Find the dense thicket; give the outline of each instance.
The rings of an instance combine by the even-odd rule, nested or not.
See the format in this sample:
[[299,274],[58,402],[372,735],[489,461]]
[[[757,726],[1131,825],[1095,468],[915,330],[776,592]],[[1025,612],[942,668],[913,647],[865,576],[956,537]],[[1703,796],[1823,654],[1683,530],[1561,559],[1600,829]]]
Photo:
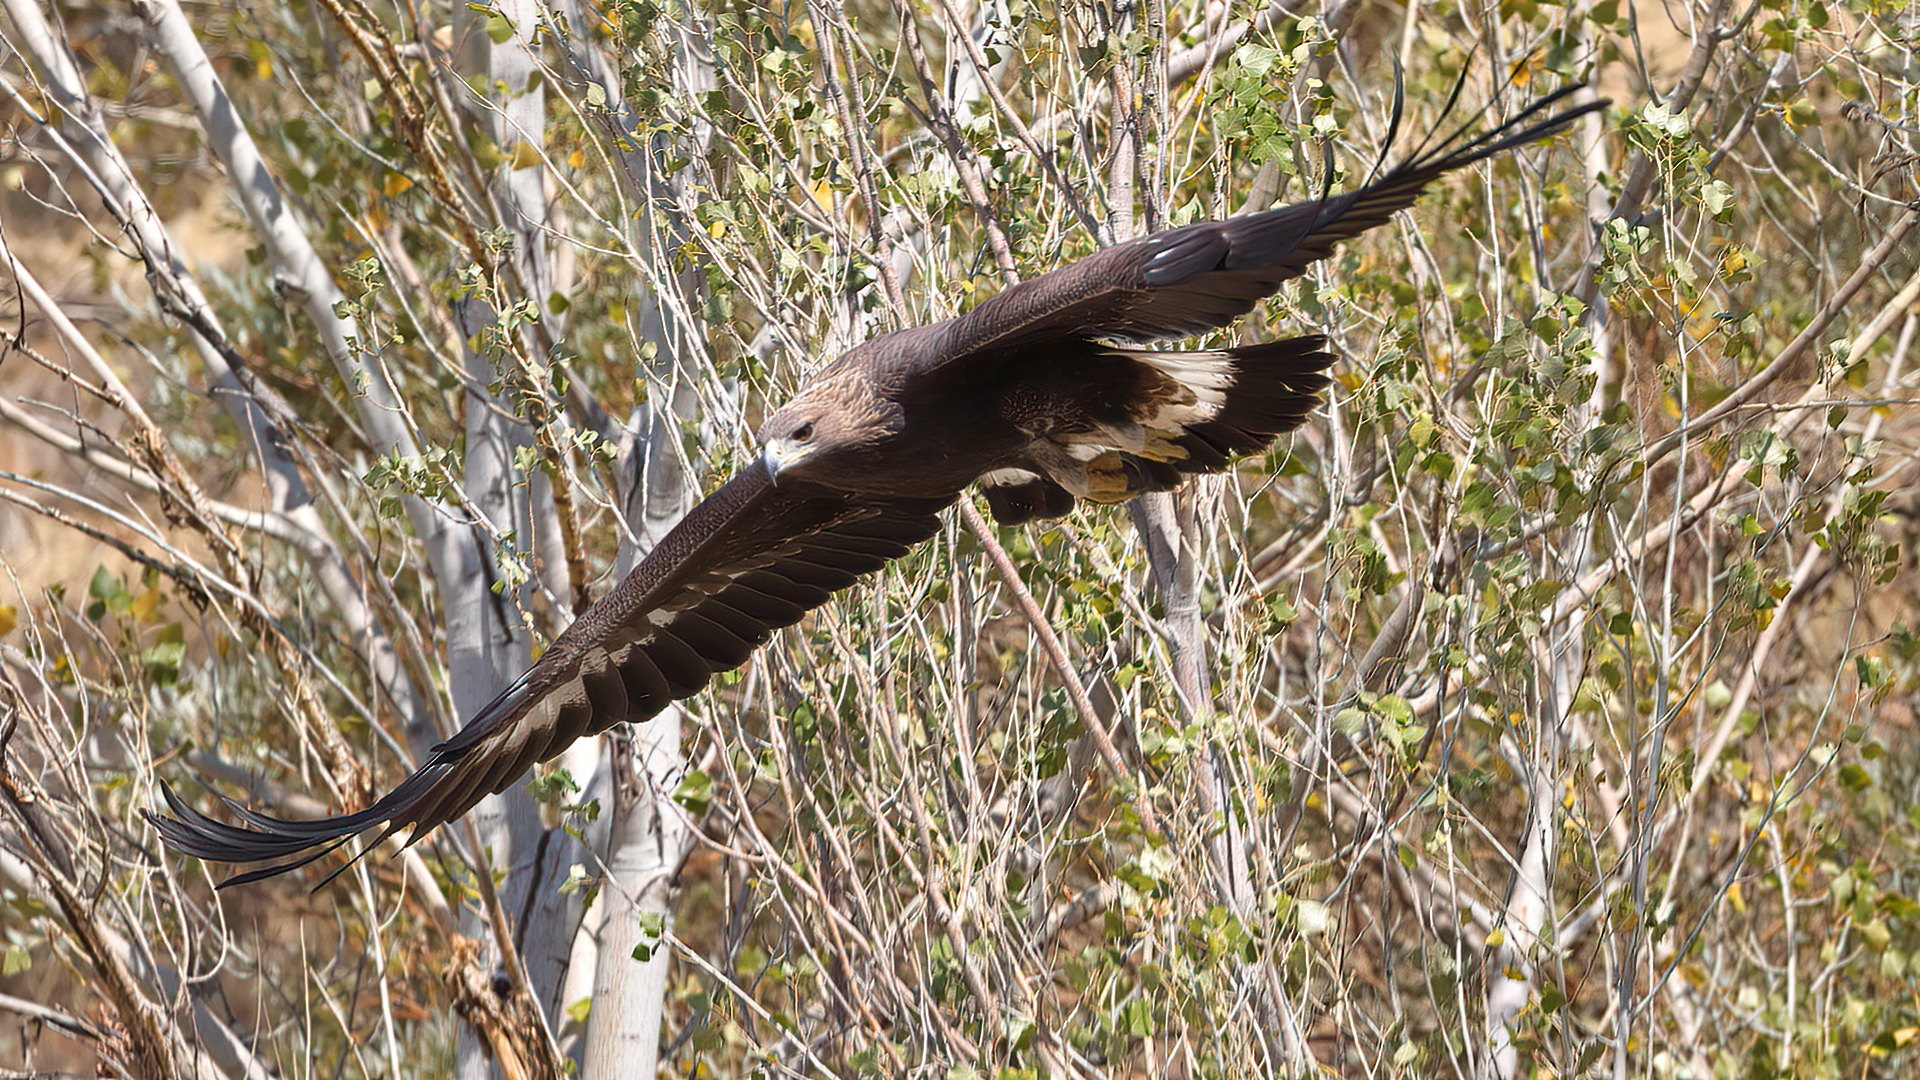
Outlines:
[[[5,3],[0,28],[0,621],[0,1068],[139,1076],[776,1076],[1897,1077],[1916,1068],[1920,950],[1915,340],[1920,333],[1920,16],[1886,1],[1139,3],[917,0],[698,5],[676,2]],[[216,895],[218,869],[164,855],[143,818],[163,779],[208,809],[216,793],[296,816],[362,805],[485,699],[751,447],[753,422],[826,358],[879,331],[942,317],[1105,242],[1357,183],[1381,157],[1403,72],[1399,145],[1580,79],[1616,102],[1563,137],[1448,179],[1410,216],[1353,242],[1219,341],[1318,331],[1342,357],[1330,406],[1278,452],[1172,497],[1004,530],[964,508],[942,534],[671,714],[580,750],[417,848],[377,852],[316,893],[333,864]]]

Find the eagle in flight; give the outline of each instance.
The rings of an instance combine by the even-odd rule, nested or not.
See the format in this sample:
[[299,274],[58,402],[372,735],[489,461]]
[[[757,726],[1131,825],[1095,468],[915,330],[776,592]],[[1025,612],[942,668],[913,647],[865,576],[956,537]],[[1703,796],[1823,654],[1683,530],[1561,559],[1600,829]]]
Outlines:
[[1439,176],[1549,135],[1609,103],[1597,100],[1553,112],[1574,87],[1550,95],[1484,133],[1456,132],[1354,190],[1268,211],[1174,228],[1118,244],[998,293],[963,316],[874,338],[842,355],[768,418],[759,432],[762,453],[688,513],[623,581],[570,625],[537,660],[393,790],[359,812],[315,820],[281,820],[228,802],[239,825],[202,815],[162,786],[173,815],[151,818],[168,847],[209,861],[271,864],[224,881],[229,886],[282,873],[318,858],[366,830],[410,828],[413,843],[583,737],[650,717],[744,662],[776,632],[938,531],[940,513],[977,482],[996,521],[1008,525],[1067,514],[1081,498],[1108,503],[1178,487],[1190,474],[1222,471],[1237,456],[1264,450],[1318,406],[1332,358],[1319,335],[1206,351],[1172,351],[1152,345],[1229,325],[1344,240],[1390,220]]

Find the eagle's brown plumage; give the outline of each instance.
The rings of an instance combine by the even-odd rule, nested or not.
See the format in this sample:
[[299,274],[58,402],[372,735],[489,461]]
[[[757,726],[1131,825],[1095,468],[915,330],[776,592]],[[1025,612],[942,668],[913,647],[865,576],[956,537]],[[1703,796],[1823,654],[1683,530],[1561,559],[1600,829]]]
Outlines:
[[1081,498],[1110,502],[1179,485],[1189,473],[1217,471],[1299,425],[1318,403],[1332,358],[1317,335],[1215,351],[1177,352],[1137,346],[1225,326],[1351,236],[1389,220],[1441,174],[1551,134],[1606,102],[1592,102],[1547,115],[1570,92],[1562,90],[1478,137],[1449,139],[1352,192],[1242,217],[1185,226],[1122,243],[999,293],[964,316],[875,338],[834,362],[762,426],[763,455],[694,508],[616,588],[579,618],[537,661],[390,793],[360,812],[312,821],[284,821],[228,803],[239,825],[211,819],[165,790],[173,815],[152,818],[169,847],[212,861],[279,863],[229,879],[232,885],[299,867],[370,828],[411,829],[415,841],[584,736],[648,718],[743,662],[774,633],[937,531],[939,514],[970,484],[982,483],[992,515],[1005,525],[1064,514]]

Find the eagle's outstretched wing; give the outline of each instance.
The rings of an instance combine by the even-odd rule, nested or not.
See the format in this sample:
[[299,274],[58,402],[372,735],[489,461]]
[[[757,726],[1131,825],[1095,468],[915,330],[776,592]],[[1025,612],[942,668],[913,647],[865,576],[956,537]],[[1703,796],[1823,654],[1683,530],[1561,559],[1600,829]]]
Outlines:
[[561,634],[533,666],[430,754],[421,766],[384,797],[356,813],[314,820],[283,821],[228,802],[241,826],[213,820],[162,788],[174,816],[151,816],[168,847],[206,860],[239,863],[289,860],[230,878],[226,886],[256,880],[299,867],[368,829],[384,826],[386,835],[411,825],[413,841],[511,784],[537,762],[552,758],[576,740],[624,721],[641,721],[704,688],[713,674],[738,667],[775,632],[933,534],[952,497],[923,499],[854,497],[792,485],[773,486],[758,459],[695,507],[618,586]]
[[933,367],[1059,339],[1151,341],[1186,336],[1225,326],[1332,251],[1337,243],[1388,221],[1393,214],[1412,205],[1425,187],[1443,174],[1559,132],[1580,117],[1609,105],[1604,99],[1550,112],[1579,86],[1550,94],[1484,133],[1469,137],[1461,134],[1415,154],[1374,181],[1352,191],[1268,211],[1171,229],[1123,242],[1006,289],[946,325],[942,347],[931,353]]

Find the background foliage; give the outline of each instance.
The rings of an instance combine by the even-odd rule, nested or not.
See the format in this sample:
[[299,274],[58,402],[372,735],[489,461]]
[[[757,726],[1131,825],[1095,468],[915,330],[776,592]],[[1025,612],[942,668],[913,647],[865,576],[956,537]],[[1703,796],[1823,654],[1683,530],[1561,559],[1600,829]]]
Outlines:
[[[651,1075],[672,1075],[1900,1077],[1916,1068],[1920,926],[1915,503],[1917,8],[1885,1],[1039,4],[1026,0],[679,4],[59,3],[9,0],[0,29],[0,380],[0,720],[1,1067],[139,1076]],[[1166,500],[1005,531],[960,514],[942,536],[789,633],[678,714],[578,751],[479,818],[308,891],[333,864],[215,895],[216,870],[163,855],[141,817],[164,778],[202,807],[219,791],[288,814],[360,805],[529,659],[684,503],[752,450],[753,422],[823,361],[871,334],[944,316],[1116,238],[1360,183],[1387,142],[1397,59],[1407,112],[1391,160],[1432,131],[1584,79],[1616,104],[1563,137],[1442,182],[1412,215],[1351,243],[1220,341],[1324,331],[1344,359],[1326,412],[1274,454]],[[235,157],[232,120],[252,134],[264,173]]]

